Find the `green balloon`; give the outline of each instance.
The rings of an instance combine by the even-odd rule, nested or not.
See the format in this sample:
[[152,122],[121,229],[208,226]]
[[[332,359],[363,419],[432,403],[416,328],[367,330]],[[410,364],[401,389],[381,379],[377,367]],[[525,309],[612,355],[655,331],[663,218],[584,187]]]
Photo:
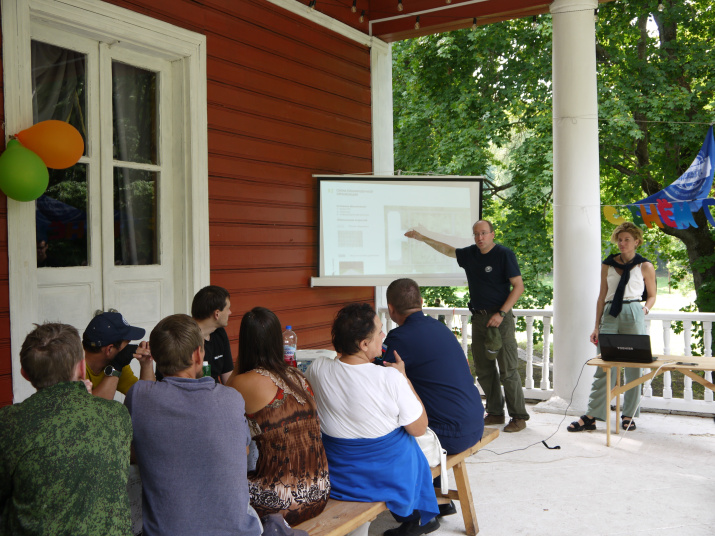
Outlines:
[[16,139],[8,141],[6,150],[0,157],[0,188],[8,197],[18,201],[32,201],[38,198],[46,191],[49,181],[48,169],[40,157],[32,151],[26,148]]

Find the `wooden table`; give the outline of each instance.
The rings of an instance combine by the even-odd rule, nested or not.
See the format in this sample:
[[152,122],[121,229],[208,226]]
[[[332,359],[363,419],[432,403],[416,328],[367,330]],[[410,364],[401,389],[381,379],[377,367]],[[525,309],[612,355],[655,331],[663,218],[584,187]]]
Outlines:
[[[715,358],[711,357],[687,356],[656,355],[656,360],[651,363],[639,363],[604,361],[598,357],[588,361],[589,365],[598,366],[606,371],[606,386],[610,388],[611,382],[611,369],[616,366],[616,383],[613,389],[610,389],[606,400],[606,416],[607,446],[610,446],[611,429],[610,412],[611,399],[616,396],[616,418],[618,422],[620,415],[620,395],[630,389],[642,384],[667,371],[677,370],[710,390],[715,391],[715,385],[692,371],[715,371]],[[621,368],[637,368],[650,369],[650,372],[622,386],[620,384]],[[616,425],[615,433],[619,434],[619,429]]]

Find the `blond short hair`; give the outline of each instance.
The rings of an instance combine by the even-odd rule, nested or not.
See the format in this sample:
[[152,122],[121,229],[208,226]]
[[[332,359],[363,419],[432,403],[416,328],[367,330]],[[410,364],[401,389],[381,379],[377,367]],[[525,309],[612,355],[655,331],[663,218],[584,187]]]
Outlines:
[[641,228],[631,222],[624,222],[615,228],[610,238],[610,241],[615,244],[617,241],[618,235],[624,232],[629,233],[638,243],[640,246],[643,242],[643,232]]

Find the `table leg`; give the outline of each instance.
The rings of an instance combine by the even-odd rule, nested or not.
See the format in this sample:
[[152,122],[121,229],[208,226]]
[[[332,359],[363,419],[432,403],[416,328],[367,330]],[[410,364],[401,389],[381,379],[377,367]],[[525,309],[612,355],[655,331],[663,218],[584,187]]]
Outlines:
[[[616,408],[615,433],[618,434],[620,433],[620,429],[618,424],[620,420],[620,394],[616,396]],[[621,382],[621,374],[622,368],[617,366],[616,369],[616,389],[620,388]]]
[[606,404],[606,416],[607,446],[611,447],[610,446],[611,429],[610,412],[610,401],[612,396],[611,383],[611,366],[606,367],[606,387],[607,391]]

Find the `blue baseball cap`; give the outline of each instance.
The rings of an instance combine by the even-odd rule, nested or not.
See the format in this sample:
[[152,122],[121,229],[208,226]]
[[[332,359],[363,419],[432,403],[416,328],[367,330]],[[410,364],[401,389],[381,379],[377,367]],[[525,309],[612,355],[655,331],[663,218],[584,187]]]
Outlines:
[[119,341],[126,340],[130,341],[142,339],[147,331],[142,328],[129,325],[129,324],[119,312],[104,312],[95,316],[88,325],[83,335],[83,340],[94,348],[101,348]]

